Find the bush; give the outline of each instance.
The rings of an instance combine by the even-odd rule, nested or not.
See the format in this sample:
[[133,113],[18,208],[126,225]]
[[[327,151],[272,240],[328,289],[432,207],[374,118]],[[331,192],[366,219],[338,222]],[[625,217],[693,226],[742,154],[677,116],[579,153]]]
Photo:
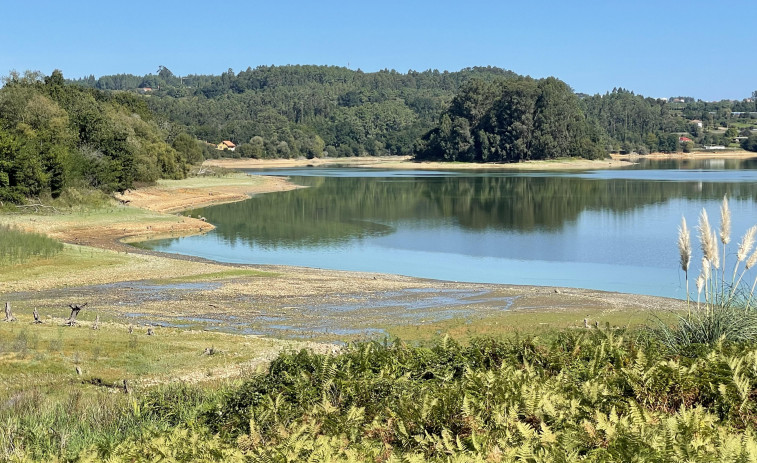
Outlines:
[[[719,234],[711,229],[706,210],[702,210],[697,226],[702,254],[701,271],[696,280],[696,306],[689,298],[689,272],[692,253],[690,235],[684,217],[679,230],[678,243],[681,269],[685,272],[688,310],[685,315],[679,315],[677,323],[673,328],[661,323],[657,336],[665,345],[675,350],[685,349],[696,344],[712,344],[722,340],[737,342],[752,342],[757,340],[757,311],[754,306],[754,291],[757,280],[750,287],[742,282],[746,272],[757,264],[757,251],[753,251],[757,229],[757,225],[750,228],[744,235],[738,246],[732,272],[726,272],[726,246],[730,243],[731,219],[727,198],[724,198],[721,207],[721,220]],[[722,262],[721,262],[719,246],[722,245]]]

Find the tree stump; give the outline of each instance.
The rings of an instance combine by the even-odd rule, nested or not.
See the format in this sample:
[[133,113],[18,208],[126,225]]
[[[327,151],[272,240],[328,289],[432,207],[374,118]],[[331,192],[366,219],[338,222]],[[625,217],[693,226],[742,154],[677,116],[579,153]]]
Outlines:
[[34,324],[39,324],[43,323],[39,317],[39,314],[37,308],[35,308],[33,312],[34,322]]
[[68,304],[71,309],[71,313],[69,318],[66,323],[67,326],[74,326],[76,323],[76,319],[79,313],[88,303],[84,303],[83,305],[73,304]]
[[92,329],[95,330],[99,329],[99,314],[97,314],[96,317],[95,321],[93,324]]
[[6,302],[5,305],[5,322],[10,322],[15,321],[15,318],[12,313],[11,308],[10,302]]

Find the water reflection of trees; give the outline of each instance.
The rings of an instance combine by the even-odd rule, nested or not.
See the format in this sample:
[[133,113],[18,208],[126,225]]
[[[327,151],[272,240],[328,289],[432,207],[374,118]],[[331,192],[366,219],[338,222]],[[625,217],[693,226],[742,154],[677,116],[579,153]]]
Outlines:
[[757,200],[757,186],[751,183],[713,183],[646,181],[619,179],[600,180],[563,176],[493,176],[487,177],[363,178],[332,178],[310,177],[296,179],[310,188],[259,196],[245,202],[223,205],[196,211],[218,226],[217,233],[229,241],[254,241],[266,245],[328,245],[352,239],[389,234],[396,223],[417,224],[453,223],[470,230],[497,230],[526,232],[536,230],[558,230],[585,211],[608,211],[620,214],[653,204],[660,204],[673,199],[702,200],[718,200],[726,193],[730,198]]

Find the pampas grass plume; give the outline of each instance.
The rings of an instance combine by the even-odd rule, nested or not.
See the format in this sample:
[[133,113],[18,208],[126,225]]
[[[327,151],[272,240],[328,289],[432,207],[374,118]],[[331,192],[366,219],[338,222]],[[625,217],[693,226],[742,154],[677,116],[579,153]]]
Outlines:
[[713,241],[713,233],[710,226],[708,216],[706,210],[703,209],[700,214],[699,219],[698,229],[701,248],[702,252],[706,259],[712,261],[713,253],[717,247]]
[[757,233],[757,226],[753,226],[747,230],[739,244],[737,252],[737,261],[742,262],[744,261],[754,245],[755,241],[755,236]]
[[730,241],[731,229],[731,216],[728,204],[727,198],[725,195],[720,209],[721,213],[720,234],[720,240],[723,245],[727,245]]
[[678,244],[680,255],[680,262],[682,270],[687,273],[690,264],[692,252],[691,246],[690,233],[687,227],[685,217],[682,217],[681,225],[679,228]]

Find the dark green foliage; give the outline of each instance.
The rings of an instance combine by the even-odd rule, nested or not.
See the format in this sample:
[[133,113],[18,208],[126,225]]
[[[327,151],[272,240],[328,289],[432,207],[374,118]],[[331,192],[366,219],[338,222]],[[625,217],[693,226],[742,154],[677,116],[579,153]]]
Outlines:
[[749,151],[757,152],[757,134],[751,134],[747,139],[743,140],[742,139],[741,146],[742,148]]
[[12,227],[0,225],[0,263],[7,264],[21,263],[32,258],[44,258],[51,257],[61,252],[64,244],[40,234],[34,233],[24,232]]
[[463,87],[440,118],[438,127],[427,133],[416,147],[416,159],[474,162],[514,162],[532,159],[550,159],[560,157],[575,157],[598,158],[604,155],[600,142],[600,132],[587,122],[579,106],[578,98],[566,84],[552,77],[535,81],[529,78],[503,80],[488,82],[474,79]]
[[[432,128],[439,114],[462,84],[474,77],[485,80],[517,77],[513,72],[491,67],[468,68],[457,72],[430,71],[401,73],[391,70],[368,73],[332,66],[261,66],[236,73],[230,70],[218,76],[188,76],[178,79],[162,66],[158,74],[141,77],[111,76],[83,79],[75,82],[80,85],[105,89],[151,87],[147,102],[157,113],[178,124],[189,134],[213,143],[231,139],[242,150],[233,156],[260,158],[283,157],[320,157],[325,151],[338,156],[397,154],[410,154],[417,138]],[[257,138],[263,141],[262,147],[252,149],[247,145]]]
[[24,198],[48,194],[56,198],[69,186],[94,187],[105,192],[122,191],[131,187],[135,181],[147,182],[162,178],[184,178],[188,169],[188,163],[201,161],[201,152],[195,140],[194,146],[179,134],[174,141],[178,150],[167,144],[168,135],[156,123],[144,100],[135,95],[122,92],[106,93],[65,83],[60,71],[55,71],[47,78],[30,72],[23,76],[13,74],[7,78],[5,86],[0,91],[0,201],[22,202]]

